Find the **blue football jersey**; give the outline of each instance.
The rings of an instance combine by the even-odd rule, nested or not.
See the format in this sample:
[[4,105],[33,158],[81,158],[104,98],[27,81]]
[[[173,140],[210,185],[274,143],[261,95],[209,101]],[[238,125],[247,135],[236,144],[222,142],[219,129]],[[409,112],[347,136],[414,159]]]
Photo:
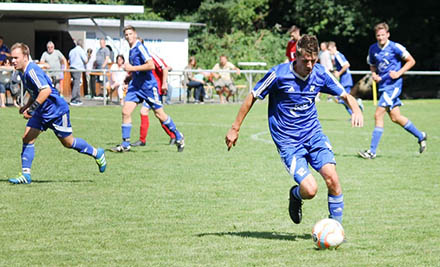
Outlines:
[[[353,86],[353,82],[352,78],[349,67],[340,77],[339,81],[344,87],[351,87]],[[337,52],[335,56],[335,66],[336,70],[340,71],[345,65],[349,64],[349,63],[343,54],[338,51]]]
[[[157,83],[151,71],[136,71],[132,73],[132,79],[129,85],[128,90],[144,90],[154,88],[152,87],[157,87]],[[152,59],[147,49],[141,42],[137,41],[134,46],[130,49],[129,54],[129,61],[131,65],[135,66],[139,66],[145,64],[148,60]]]
[[377,73],[382,79],[379,83],[379,90],[380,90],[389,85],[393,84],[397,81],[401,82],[402,78],[394,80],[389,76],[389,71],[397,71],[401,69],[402,63],[402,59],[404,59],[410,55],[404,46],[401,45],[392,41],[388,41],[383,48],[379,47],[378,43],[374,43],[374,44],[370,46],[368,55],[367,60],[369,64],[377,68]]
[[302,77],[294,71],[295,60],[291,63],[286,63],[275,66],[257,83],[252,92],[255,98],[264,99],[269,93],[268,116],[269,127],[273,140],[278,147],[301,144],[309,140],[316,133],[321,131],[321,126],[319,122],[315,101],[316,95],[320,92],[341,96],[345,92],[343,87],[321,64],[316,64],[310,74],[306,77]]
[[51,80],[46,74],[36,63],[30,62],[27,66],[24,73],[19,73],[23,82],[24,87],[35,101],[41,89],[46,87],[50,87],[51,92],[45,102],[34,112],[33,116],[39,116],[45,119],[49,119],[56,118],[64,114],[69,111],[68,103],[62,98],[57,90],[53,85]]

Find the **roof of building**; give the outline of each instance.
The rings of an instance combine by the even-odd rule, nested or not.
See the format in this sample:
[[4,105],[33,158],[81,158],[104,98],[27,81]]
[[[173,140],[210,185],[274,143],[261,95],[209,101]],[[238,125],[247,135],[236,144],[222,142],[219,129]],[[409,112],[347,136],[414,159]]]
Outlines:
[[[125,25],[131,25],[137,28],[149,28],[172,29],[180,29],[189,30],[191,23],[185,22],[180,22],[158,21],[143,21],[125,20]],[[120,21],[116,19],[95,19],[96,23],[101,27],[120,27]],[[94,26],[93,20],[87,19],[72,19],[68,21],[69,26]]]
[[128,5],[99,5],[77,4],[51,4],[29,3],[0,3],[0,21],[9,20],[64,20],[76,18],[105,17],[123,16],[133,14],[144,13],[144,6]]

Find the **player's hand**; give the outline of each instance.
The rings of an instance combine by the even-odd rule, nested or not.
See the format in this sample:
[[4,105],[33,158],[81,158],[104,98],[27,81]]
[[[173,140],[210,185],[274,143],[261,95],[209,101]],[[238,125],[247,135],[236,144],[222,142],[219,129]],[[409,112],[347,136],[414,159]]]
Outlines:
[[19,114],[23,114],[24,112],[25,111],[29,108],[26,106],[22,106],[21,108],[20,106],[19,113]]
[[398,79],[401,75],[400,76],[399,72],[394,71],[390,71],[389,74],[389,76],[393,79]]
[[123,67],[124,70],[128,72],[134,71],[133,66],[128,62],[126,62]]
[[235,146],[236,142],[238,139],[238,131],[236,129],[230,128],[225,138],[225,142],[228,148],[228,152],[232,147],[233,146]]
[[351,121],[352,127],[363,127],[363,116],[362,112],[353,112],[352,114]]
[[29,119],[33,116],[28,113],[28,109],[26,109],[23,113],[24,120],[25,119]]
[[380,82],[382,79],[380,76],[375,73],[372,74],[372,79],[376,82]]

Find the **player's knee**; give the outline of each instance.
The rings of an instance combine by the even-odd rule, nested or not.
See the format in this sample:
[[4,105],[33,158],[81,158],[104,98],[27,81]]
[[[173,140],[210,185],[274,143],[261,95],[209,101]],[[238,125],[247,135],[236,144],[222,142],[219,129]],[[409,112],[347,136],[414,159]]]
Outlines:
[[314,185],[309,185],[305,187],[302,188],[301,192],[301,196],[305,199],[311,199],[315,197],[317,193],[318,189],[317,185],[316,184]]
[[341,193],[341,189],[338,176],[336,173],[334,173],[324,177],[327,187],[332,194],[338,195]]

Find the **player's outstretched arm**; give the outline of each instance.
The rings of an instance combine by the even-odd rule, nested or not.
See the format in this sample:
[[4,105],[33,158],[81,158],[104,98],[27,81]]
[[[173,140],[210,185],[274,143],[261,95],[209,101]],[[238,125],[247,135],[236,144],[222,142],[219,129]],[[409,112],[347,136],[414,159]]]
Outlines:
[[252,107],[256,99],[251,92],[245,99],[242,105],[241,106],[239,111],[234,122],[228,132],[225,138],[225,142],[228,148],[228,151],[233,147],[231,146],[235,146],[236,142],[238,139],[239,131],[242,123],[244,119]]
[[341,97],[348,105],[352,111],[353,111],[351,120],[352,126],[353,127],[363,127],[363,115],[357,102],[355,98],[349,94],[345,93],[346,94],[341,95]]

